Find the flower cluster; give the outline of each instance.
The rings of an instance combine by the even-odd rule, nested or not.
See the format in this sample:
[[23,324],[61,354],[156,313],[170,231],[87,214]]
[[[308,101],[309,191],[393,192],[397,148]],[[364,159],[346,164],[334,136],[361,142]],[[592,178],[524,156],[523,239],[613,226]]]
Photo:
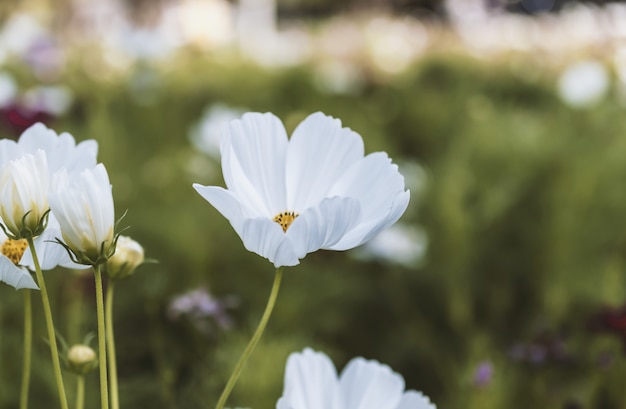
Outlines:
[[[0,141],[0,223],[4,234],[0,237],[3,241],[0,262],[0,279],[16,288],[38,288],[25,267],[34,270],[34,261],[26,240],[33,239],[41,269],[48,270],[57,266],[76,267],[75,263],[90,264],[101,262],[112,252],[114,219],[113,197],[106,170],[102,164],[95,164],[98,146],[95,141],[89,140],[76,144],[73,136],[67,133],[58,134],[39,123],[27,129],[16,142],[7,138]],[[66,250],[53,241],[62,239],[71,256],[71,261]]]
[[[111,189],[106,170],[102,164],[96,164],[97,144],[93,139],[76,144],[72,135],[65,133],[59,134],[39,123],[27,129],[17,141],[6,139],[0,141],[0,225],[3,231],[0,264],[0,279],[16,288],[38,288],[25,267],[34,270],[34,261],[26,240],[33,240],[41,269],[47,270],[60,265],[67,267],[76,267],[75,263],[88,264],[99,262],[108,256],[114,243],[114,210]],[[66,249],[71,250],[71,261],[66,250],[53,241],[62,239]]]

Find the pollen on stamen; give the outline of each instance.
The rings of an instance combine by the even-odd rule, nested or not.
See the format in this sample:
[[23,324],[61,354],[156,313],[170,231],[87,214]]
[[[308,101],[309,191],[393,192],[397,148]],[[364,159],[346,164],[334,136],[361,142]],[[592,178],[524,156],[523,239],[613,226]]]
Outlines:
[[282,228],[285,233],[292,223],[299,215],[298,213],[291,211],[286,211],[280,213],[273,218],[273,221],[279,224]]
[[28,247],[27,239],[21,239],[17,240],[7,239],[0,247],[0,252],[5,256],[10,259],[13,263],[17,265],[20,261],[25,251]]

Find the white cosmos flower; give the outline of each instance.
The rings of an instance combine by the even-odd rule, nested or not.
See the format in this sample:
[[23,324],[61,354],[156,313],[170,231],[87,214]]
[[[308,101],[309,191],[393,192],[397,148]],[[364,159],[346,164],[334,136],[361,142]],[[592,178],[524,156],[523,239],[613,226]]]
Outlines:
[[37,236],[43,232],[44,226],[43,219],[49,209],[48,202],[48,191],[49,177],[46,155],[40,148],[35,155],[26,154],[17,159],[9,161],[0,172],[0,216],[4,220],[6,228],[17,238],[25,238]]
[[292,353],[287,362],[283,395],[276,404],[276,409],[436,409],[434,405],[422,393],[412,390],[405,391],[405,383],[402,376],[394,372],[387,366],[376,361],[357,358],[351,360],[339,377],[333,364],[325,354],[307,348],[301,353]]
[[109,256],[112,249],[114,237],[114,206],[112,194],[112,188],[104,165],[99,164],[93,168],[88,168],[79,173],[70,173],[63,169],[57,173],[54,183],[54,187],[49,196],[50,206],[60,225],[62,236],[65,243],[74,253],[82,264],[90,265],[99,263]]
[[215,186],[192,185],[198,192],[228,219],[247,249],[269,259],[276,267],[297,265],[306,254],[320,249],[345,250],[358,246],[398,220],[408,206],[409,190],[405,191],[404,180],[385,152],[377,152],[365,156],[362,137],[348,128],[341,128],[341,121],[318,112],[307,117],[296,129],[290,140],[281,121],[272,114],[248,113],[224,128],[221,145],[222,168],[227,189]]
[[[18,240],[11,240],[0,230],[0,281],[4,282],[18,289],[24,288],[39,289],[32,277],[27,268],[33,271],[35,269],[31,251],[24,239]],[[48,220],[48,226],[44,232],[33,240],[36,250],[40,266],[44,270],[50,270],[59,265],[68,268],[80,268],[80,266],[71,261],[65,249],[57,243],[54,242],[55,238],[61,235],[58,223],[53,214],[50,214]]]

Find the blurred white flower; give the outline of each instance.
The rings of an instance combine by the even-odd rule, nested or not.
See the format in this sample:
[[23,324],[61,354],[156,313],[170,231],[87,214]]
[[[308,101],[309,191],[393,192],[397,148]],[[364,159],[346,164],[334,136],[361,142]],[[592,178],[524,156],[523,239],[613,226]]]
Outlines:
[[26,53],[31,46],[39,39],[47,35],[46,31],[42,25],[33,15],[25,13],[14,13],[3,25],[2,31],[0,33],[0,47],[11,53],[21,56]]
[[429,41],[427,32],[423,26],[416,20],[407,20],[403,21],[384,18],[375,18],[366,25],[365,30],[365,36],[368,42],[369,53],[375,65],[383,71],[394,74],[402,71],[408,67],[418,55],[422,53],[428,44]]
[[609,89],[609,77],[606,67],[600,61],[588,61],[580,61],[568,67],[560,76],[558,82],[558,91],[563,102],[572,107],[588,107],[600,101]]
[[0,72],[0,107],[4,107],[8,105],[14,101],[16,97],[18,92],[18,88],[17,84],[12,76],[8,73],[4,72]]
[[79,173],[69,173],[64,169],[57,173],[49,199],[51,208],[59,222],[63,239],[65,243],[72,251],[80,264],[93,265],[102,263],[112,255],[114,236],[114,206],[112,194],[112,189],[106,169],[101,163],[92,168],[86,169]]
[[45,112],[56,116],[64,114],[68,110],[71,105],[73,97],[70,89],[64,86],[40,86],[27,90],[23,96],[23,103],[25,107],[31,110]]
[[361,68],[356,64],[347,61],[335,60],[322,61],[314,67],[315,83],[319,89],[325,92],[340,94],[348,94],[356,92],[362,88],[364,81],[364,75]]
[[276,404],[276,409],[435,409],[435,405],[420,392],[413,390],[405,391],[405,383],[402,376],[392,371],[388,366],[372,360],[366,360],[360,357],[351,359],[339,377],[332,362],[325,354],[306,348],[303,352],[291,354],[287,362],[283,394]]
[[378,259],[407,266],[413,266],[419,262],[423,257],[426,251],[427,245],[427,237],[423,231],[403,225],[397,224],[382,231],[362,247],[357,250],[355,257],[363,259]]
[[39,149],[34,155],[26,154],[16,159],[9,161],[0,172],[0,217],[4,220],[4,225],[16,239],[32,238],[41,234],[45,227],[46,222],[45,217],[49,211],[48,196],[49,175],[45,151]]
[[306,254],[322,249],[345,250],[361,245],[385,228],[395,223],[408,207],[410,193],[404,190],[404,179],[385,152],[379,152],[364,156],[363,140],[360,135],[347,128],[341,128],[341,121],[318,112],[307,117],[295,130],[290,140],[280,120],[272,114],[246,113],[241,120],[232,120],[223,133],[221,148],[223,173],[227,188],[194,184],[194,188],[229,221],[242,240],[245,248],[270,260],[276,267],[297,265]]
[[245,111],[241,109],[229,107],[222,104],[216,104],[206,108],[201,118],[197,124],[193,126],[189,133],[189,138],[194,147],[200,151],[214,158],[219,159],[220,151],[220,140],[223,127],[227,126],[230,121],[241,117]]

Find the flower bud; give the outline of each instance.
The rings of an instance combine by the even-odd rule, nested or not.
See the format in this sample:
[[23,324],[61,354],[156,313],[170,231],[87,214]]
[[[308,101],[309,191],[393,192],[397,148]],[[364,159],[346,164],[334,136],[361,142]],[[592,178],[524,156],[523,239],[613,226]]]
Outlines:
[[79,375],[84,375],[96,368],[98,365],[98,359],[94,350],[89,346],[81,344],[71,346],[67,353],[67,364],[69,369],[73,372]]
[[115,253],[109,258],[104,266],[104,271],[110,279],[114,279],[115,280],[124,278],[134,273],[135,269],[144,262],[144,250],[140,244],[129,237],[120,235],[117,241]]

